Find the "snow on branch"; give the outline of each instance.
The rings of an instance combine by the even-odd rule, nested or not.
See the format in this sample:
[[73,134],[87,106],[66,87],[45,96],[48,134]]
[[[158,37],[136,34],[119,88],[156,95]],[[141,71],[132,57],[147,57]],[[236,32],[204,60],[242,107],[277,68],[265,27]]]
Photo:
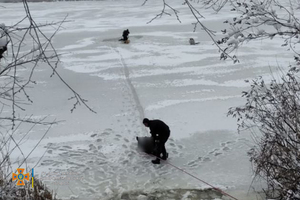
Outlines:
[[[298,17],[294,11],[294,6],[282,5],[279,1],[271,0],[263,2],[259,1],[252,1],[240,3],[238,1],[230,2],[236,6],[232,8],[231,11],[236,13],[236,17],[229,20],[225,20],[224,23],[228,24],[229,28],[222,30],[223,36],[218,42],[218,44],[227,46],[225,48],[226,52],[230,53],[235,50],[245,42],[261,39],[273,39],[274,37],[278,37],[283,41],[281,46],[287,46],[287,50],[291,50],[299,56],[299,52],[296,47],[300,42],[300,22]],[[296,3],[300,3],[291,0],[289,5],[293,5]]]
[[[273,79],[270,84],[266,83],[261,77],[248,82],[250,86],[249,91],[244,91],[242,96],[246,101],[245,105],[238,107],[231,108],[227,114],[237,119],[239,130],[250,129],[252,130],[256,144],[248,153],[250,160],[254,165],[255,169],[255,175],[265,179],[268,187],[266,191],[267,197],[274,199],[282,199],[286,200],[293,199],[298,199],[300,192],[300,156],[299,152],[300,146],[300,120],[299,116],[300,104],[300,84],[298,75],[299,71],[299,67],[291,67],[289,71],[278,80]],[[254,132],[259,131],[259,136]]]

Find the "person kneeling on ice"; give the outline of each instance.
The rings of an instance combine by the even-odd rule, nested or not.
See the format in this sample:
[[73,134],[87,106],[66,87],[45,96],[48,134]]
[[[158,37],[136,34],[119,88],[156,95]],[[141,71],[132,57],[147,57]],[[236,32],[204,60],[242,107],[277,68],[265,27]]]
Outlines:
[[123,39],[122,37],[119,41],[124,41],[124,43],[128,44],[129,42],[128,36],[130,33],[128,29],[126,30],[124,30],[122,35]]
[[[162,121],[157,119],[153,120],[149,120],[148,118],[144,118],[143,121],[143,123],[145,126],[150,128],[150,132],[153,138],[155,143],[155,146],[154,155],[158,157],[154,160],[152,160],[152,163],[155,164],[160,164],[160,158],[164,160],[166,160],[168,157],[168,153],[166,152],[165,145],[170,135],[170,130],[168,125],[167,125]],[[162,153],[162,158],[161,156]]]

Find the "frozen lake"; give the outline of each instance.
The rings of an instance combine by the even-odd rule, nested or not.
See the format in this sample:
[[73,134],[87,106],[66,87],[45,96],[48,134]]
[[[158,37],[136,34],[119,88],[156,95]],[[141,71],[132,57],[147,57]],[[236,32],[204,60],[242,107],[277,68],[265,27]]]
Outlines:
[[[141,6],[144,1],[123,1],[71,2],[58,2],[30,3],[31,12],[36,21],[40,23],[60,21],[68,14],[67,21],[52,42],[61,56],[61,64],[59,70],[62,76],[88,103],[98,114],[92,113],[81,105],[71,114],[72,102],[67,100],[72,93],[55,77],[50,79],[51,71],[39,66],[33,78],[38,84],[29,91],[35,106],[29,106],[23,115],[47,116],[51,119],[66,120],[53,127],[30,158],[28,164],[30,170],[33,166],[38,177],[44,174],[46,183],[63,198],[75,197],[79,199],[107,199],[133,191],[153,192],[157,189],[168,191],[174,189],[201,189],[210,187],[165,163],[155,167],[151,163],[151,157],[137,152],[135,136],[149,136],[149,131],[142,126],[142,118],[161,119],[171,127],[171,136],[166,146],[170,156],[169,162],[241,199],[254,199],[246,196],[251,183],[253,174],[247,153],[252,144],[250,134],[246,132],[238,134],[235,120],[226,116],[229,107],[239,106],[244,103],[240,93],[248,87],[244,80],[262,76],[268,80],[271,76],[271,72],[276,73],[278,66],[285,67],[293,56],[280,47],[280,43],[275,40],[258,41],[244,45],[238,52],[240,63],[234,65],[232,61],[220,61],[218,50],[204,31],[199,29],[193,33],[193,24],[194,20],[187,7],[177,0],[172,3],[180,12],[180,24],[174,15],[164,16],[148,24],[162,9],[161,1],[149,1],[145,6]],[[12,25],[24,17],[23,4],[3,4],[0,15],[5,25]],[[206,10],[201,11],[204,16],[203,23],[213,30],[219,31],[224,28],[223,21],[232,16],[226,9],[219,14]],[[21,147],[28,153],[45,131],[46,127],[39,127],[33,130]],[[130,29],[130,44],[123,44],[118,41],[122,34],[123,29]],[[49,178],[50,175],[66,174],[70,171],[76,173],[69,180]],[[192,37],[201,44],[190,47],[188,40]],[[45,33],[51,34],[54,29],[46,28]],[[43,159],[35,166],[37,162],[44,153]],[[19,158],[18,152],[15,152],[15,160]],[[27,74],[26,70],[19,73]]]

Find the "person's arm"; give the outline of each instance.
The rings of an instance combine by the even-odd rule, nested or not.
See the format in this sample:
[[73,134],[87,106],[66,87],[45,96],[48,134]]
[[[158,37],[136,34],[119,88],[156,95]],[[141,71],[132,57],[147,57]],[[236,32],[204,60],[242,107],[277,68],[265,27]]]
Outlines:
[[156,129],[156,126],[154,125],[150,127],[150,132],[152,136],[154,139],[154,140],[158,140],[158,133]]

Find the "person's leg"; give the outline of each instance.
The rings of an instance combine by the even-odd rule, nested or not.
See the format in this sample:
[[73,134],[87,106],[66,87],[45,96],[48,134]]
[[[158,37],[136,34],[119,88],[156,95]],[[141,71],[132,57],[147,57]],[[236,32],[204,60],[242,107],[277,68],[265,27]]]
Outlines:
[[160,164],[160,156],[162,152],[162,144],[163,143],[159,142],[154,145],[156,145],[154,154],[157,158],[154,160],[152,160],[152,163],[155,164]]
[[166,152],[165,143],[163,143],[161,153],[162,151],[162,157],[160,157],[164,160],[166,160],[168,157],[168,153]]
[[[165,144],[167,141],[170,135],[170,132],[169,132],[164,135],[165,137],[160,138],[159,143],[156,144],[157,146],[155,154],[155,156],[157,156],[156,160],[152,160],[152,163],[156,164],[160,164],[160,160],[159,158],[163,158],[161,159],[166,160],[168,157],[168,153],[166,151]],[[162,152],[163,156],[161,157],[160,157]]]
[[166,151],[165,144],[167,141],[170,135],[170,133],[167,133],[165,138],[163,138],[162,142],[162,146],[161,150],[162,154],[163,154],[162,159],[165,160],[168,158],[168,153]]

